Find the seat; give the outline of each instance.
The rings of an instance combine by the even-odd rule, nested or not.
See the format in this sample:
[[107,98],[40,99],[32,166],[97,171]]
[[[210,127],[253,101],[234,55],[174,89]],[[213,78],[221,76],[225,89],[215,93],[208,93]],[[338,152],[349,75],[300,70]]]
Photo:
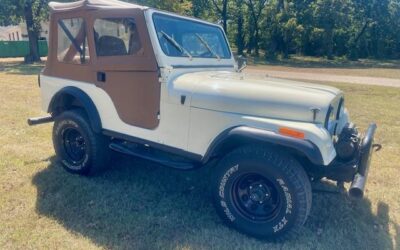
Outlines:
[[127,55],[127,52],[125,44],[123,40],[119,38],[112,36],[101,36],[98,40],[96,39],[97,40],[96,47],[97,56],[120,56]]

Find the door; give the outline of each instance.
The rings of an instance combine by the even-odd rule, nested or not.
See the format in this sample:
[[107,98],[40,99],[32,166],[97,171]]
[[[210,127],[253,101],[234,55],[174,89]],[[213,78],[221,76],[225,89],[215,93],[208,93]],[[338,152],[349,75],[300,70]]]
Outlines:
[[160,99],[160,93],[161,89],[157,64],[144,17],[143,10],[137,9],[131,9],[127,10],[118,10],[96,11],[92,13],[89,24],[91,49],[92,59],[92,72],[96,86],[103,89],[110,97],[121,120],[125,123],[130,125],[148,129],[154,129],[159,125]]

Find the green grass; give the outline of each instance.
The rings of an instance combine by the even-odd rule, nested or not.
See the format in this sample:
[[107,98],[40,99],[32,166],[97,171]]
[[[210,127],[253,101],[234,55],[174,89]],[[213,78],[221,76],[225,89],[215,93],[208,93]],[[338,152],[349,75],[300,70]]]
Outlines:
[[355,61],[350,61],[344,58],[337,58],[334,60],[328,60],[324,58],[317,57],[295,56],[291,56],[290,59],[281,59],[273,61],[265,60],[262,57],[258,58],[249,57],[249,65],[259,68],[263,68],[264,67],[269,70],[274,70],[294,72],[314,73],[353,76],[374,77],[378,77],[400,79],[400,60],[382,60],[362,59]]
[[400,66],[400,60],[387,60],[365,59],[360,59],[352,61],[344,57],[336,57],[332,60],[328,60],[327,58],[323,57],[317,57],[296,55],[292,55],[286,59],[282,58],[278,58],[275,60],[265,60],[262,54],[259,58],[250,57],[250,62],[257,64],[272,64],[292,66],[301,67],[326,68],[343,68],[347,69],[356,68],[383,68],[398,69]]
[[391,88],[342,84],[333,84],[345,91],[348,106],[354,120],[365,128],[370,121],[376,121],[379,126],[376,140],[384,145],[383,150],[374,156],[365,199],[357,202],[351,201],[343,195],[319,193],[314,194],[311,214],[299,237],[283,243],[271,243],[250,238],[226,227],[217,216],[211,202],[210,180],[213,176],[212,166],[190,172],[179,172],[141,160],[115,154],[111,170],[95,178],[86,178],[66,173],[55,160],[51,140],[51,124],[32,128],[26,125],[26,117],[41,115],[39,90],[36,81],[37,69],[9,62],[3,63],[0,76],[0,249],[96,249],[101,248],[124,249],[209,249],[400,249],[400,191],[399,186],[400,170],[400,88]]

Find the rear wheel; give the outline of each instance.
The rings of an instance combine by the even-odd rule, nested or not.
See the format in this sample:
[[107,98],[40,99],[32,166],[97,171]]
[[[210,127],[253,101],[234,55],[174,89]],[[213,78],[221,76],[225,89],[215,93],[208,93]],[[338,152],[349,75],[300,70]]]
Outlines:
[[94,133],[91,128],[84,110],[73,110],[71,111],[66,111],[56,117],[53,129],[53,142],[56,154],[65,169],[72,173],[84,175],[92,175],[98,173],[106,168],[109,162],[110,152],[108,147],[109,143],[109,139],[103,135]]
[[310,210],[312,196],[309,178],[299,163],[292,157],[284,153],[267,147],[247,146],[235,150],[222,159],[217,168],[217,175],[214,195],[216,208],[221,217],[231,226],[244,233],[261,238],[285,238],[297,233],[306,220]]

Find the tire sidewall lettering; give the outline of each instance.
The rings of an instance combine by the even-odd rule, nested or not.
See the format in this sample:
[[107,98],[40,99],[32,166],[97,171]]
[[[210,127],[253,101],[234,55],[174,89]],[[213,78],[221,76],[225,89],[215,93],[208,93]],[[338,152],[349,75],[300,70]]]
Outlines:
[[62,160],[62,163],[67,167],[75,170],[79,170],[84,168],[87,164],[89,160],[89,156],[86,152],[85,157],[85,158],[82,162],[82,163],[75,165],[70,164],[68,161],[64,160]]
[[286,201],[286,214],[292,214],[293,205],[293,201],[292,196],[289,190],[289,189],[283,179],[277,179],[277,181],[281,187],[284,193]]
[[286,203],[285,207],[285,213],[281,220],[275,225],[272,228],[274,233],[278,233],[280,231],[285,228],[289,221],[288,222],[288,217],[290,217],[292,213],[293,207],[293,201],[292,196],[288,187],[286,183],[283,179],[279,178],[275,180],[277,181],[277,182],[281,188],[284,194],[285,199]]
[[226,171],[221,180],[219,186],[219,197],[221,198],[220,203],[221,207],[222,207],[224,212],[228,219],[232,222],[236,220],[235,216],[233,215],[228,206],[226,201],[225,200],[225,189],[230,177],[238,171],[239,171],[239,164],[237,164]]

